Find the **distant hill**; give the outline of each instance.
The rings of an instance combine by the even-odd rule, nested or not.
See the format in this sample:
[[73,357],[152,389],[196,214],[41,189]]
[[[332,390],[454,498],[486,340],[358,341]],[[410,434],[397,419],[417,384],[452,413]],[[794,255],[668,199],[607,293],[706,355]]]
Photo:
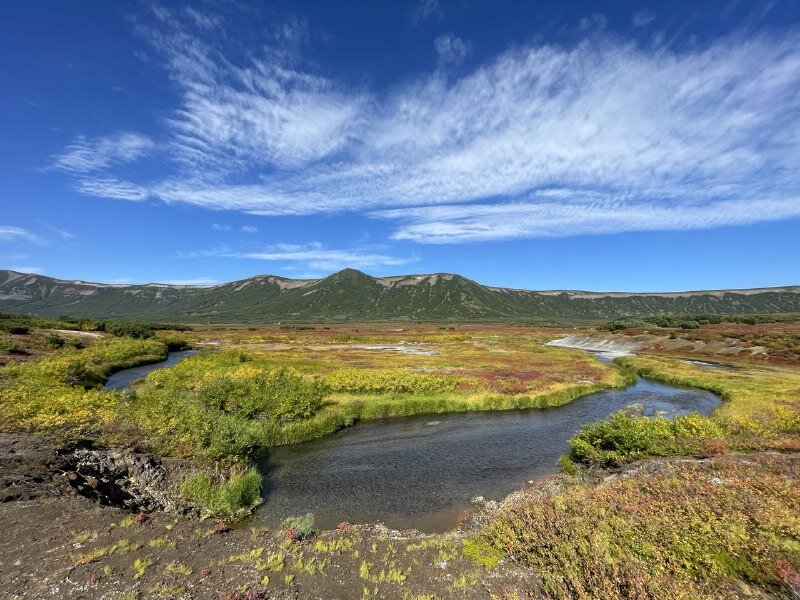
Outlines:
[[800,286],[739,290],[696,291],[673,293],[602,293],[578,291],[532,291],[484,286],[462,276],[446,273],[375,278],[354,269],[346,269],[319,280],[297,280],[265,275],[213,286],[181,286],[160,284],[118,285],[60,280],[40,275],[0,270],[0,311],[50,316],[157,319],[184,322],[218,322],[241,323],[279,322],[404,321],[507,321],[558,323],[605,321],[626,316],[656,315],[666,313],[773,313],[800,312]]

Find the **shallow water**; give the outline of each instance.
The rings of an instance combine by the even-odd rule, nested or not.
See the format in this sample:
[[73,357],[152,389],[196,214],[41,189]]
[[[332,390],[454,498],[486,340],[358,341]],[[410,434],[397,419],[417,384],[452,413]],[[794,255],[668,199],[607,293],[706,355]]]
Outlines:
[[111,375],[108,379],[105,384],[106,389],[119,390],[125,389],[133,382],[144,377],[152,371],[164,368],[172,367],[182,359],[197,353],[197,350],[182,350],[184,351],[169,352],[167,360],[122,370]]
[[529,480],[558,472],[558,458],[568,450],[567,440],[585,423],[596,421],[625,408],[650,416],[675,416],[689,412],[710,413],[721,401],[711,392],[673,387],[641,379],[625,390],[611,390],[595,393],[559,408],[435,415],[367,422],[327,437],[297,445],[272,449],[259,465],[264,476],[264,501],[254,520],[273,526],[286,517],[313,511],[317,528],[332,528],[342,521],[359,522],[382,521],[392,528],[416,528],[426,532],[444,531],[455,526],[459,513],[473,506],[469,500],[477,494],[497,501]]

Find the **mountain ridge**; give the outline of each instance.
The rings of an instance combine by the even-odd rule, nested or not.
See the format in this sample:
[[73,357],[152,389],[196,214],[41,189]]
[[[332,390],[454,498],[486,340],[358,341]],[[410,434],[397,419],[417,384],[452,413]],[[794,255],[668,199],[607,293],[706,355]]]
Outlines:
[[0,310],[52,316],[166,319],[187,322],[264,322],[285,321],[310,322],[427,320],[432,321],[476,321],[499,320],[539,322],[582,322],[665,313],[697,313],[800,312],[800,286],[671,292],[595,292],[580,290],[527,290],[484,285],[455,273],[439,273],[373,277],[355,269],[344,269],[320,279],[294,279],[265,274],[215,285],[129,284],[111,284],[58,279],[43,275],[0,269]]

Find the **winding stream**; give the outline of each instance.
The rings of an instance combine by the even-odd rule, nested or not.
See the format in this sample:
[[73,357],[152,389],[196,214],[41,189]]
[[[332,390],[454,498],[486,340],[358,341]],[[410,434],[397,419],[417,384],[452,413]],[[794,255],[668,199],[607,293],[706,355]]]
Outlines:
[[[253,520],[275,527],[285,517],[313,511],[317,528],[333,528],[341,521],[362,522],[382,521],[391,528],[415,528],[430,533],[451,530],[463,510],[474,507],[470,500],[477,495],[497,501],[529,480],[558,472],[558,458],[569,450],[567,441],[582,424],[600,420],[621,409],[649,416],[676,416],[692,412],[708,414],[721,402],[718,396],[706,391],[665,385],[639,378],[631,387],[594,393],[558,408],[428,415],[366,422],[326,437],[304,443],[270,449],[258,465],[263,475],[263,502]],[[171,352],[167,360],[117,372],[107,380],[107,389],[124,389],[153,370],[170,367],[196,350]],[[604,349],[593,349],[603,363],[610,360]]]
[[650,416],[675,416],[691,412],[709,413],[721,402],[712,392],[669,386],[641,379],[631,387],[594,393],[559,408],[433,415],[367,422],[320,439],[296,445],[271,449],[260,465],[264,478],[264,501],[255,518],[274,527],[286,516],[314,512],[316,527],[331,528],[343,521],[358,522],[382,521],[391,528],[415,528],[429,533],[451,530],[463,509],[474,507],[469,500],[477,494],[497,501],[529,480],[558,472],[558,458],[568,450],[567,441],[583,424],[596,421],[625,408]]
[[131,383],[146,376],[150,372],[156,370],[171,367],[178,363],[182,359],[197,353],[197,350],[182,350],[168,353],[167,360],[143,365],[119,371],[110,375],[105,384],[105,389],[118,390],[123,390],[129,387]]

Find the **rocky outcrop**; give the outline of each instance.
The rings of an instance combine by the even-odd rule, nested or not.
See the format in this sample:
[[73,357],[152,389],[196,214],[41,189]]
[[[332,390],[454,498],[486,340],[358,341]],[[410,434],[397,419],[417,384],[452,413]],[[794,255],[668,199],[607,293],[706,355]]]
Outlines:
[[158,510],[170,513],[184,513],[192,508],[179,497],[180,483],[185,466],[176,461],[169,465],[164,464],[165,459],[149,455],[123,450],[76,449],[66,458],[70,469],[65,472],[66,479],[77,493],[103,504],[129,510],[133,512],[146,512]]
[[78,494],[103,505],[116,507],[135,512],[161,511],[176,514],[188,513],[193,507],[179,497],[180,482],[191,467],[189,463],[174,459],[163,458],[125,449],[97,449],[88,444],[74,444],[66,447],[47,437],[24,433],[0,433],[0,502],[35,500],[41,498]]

